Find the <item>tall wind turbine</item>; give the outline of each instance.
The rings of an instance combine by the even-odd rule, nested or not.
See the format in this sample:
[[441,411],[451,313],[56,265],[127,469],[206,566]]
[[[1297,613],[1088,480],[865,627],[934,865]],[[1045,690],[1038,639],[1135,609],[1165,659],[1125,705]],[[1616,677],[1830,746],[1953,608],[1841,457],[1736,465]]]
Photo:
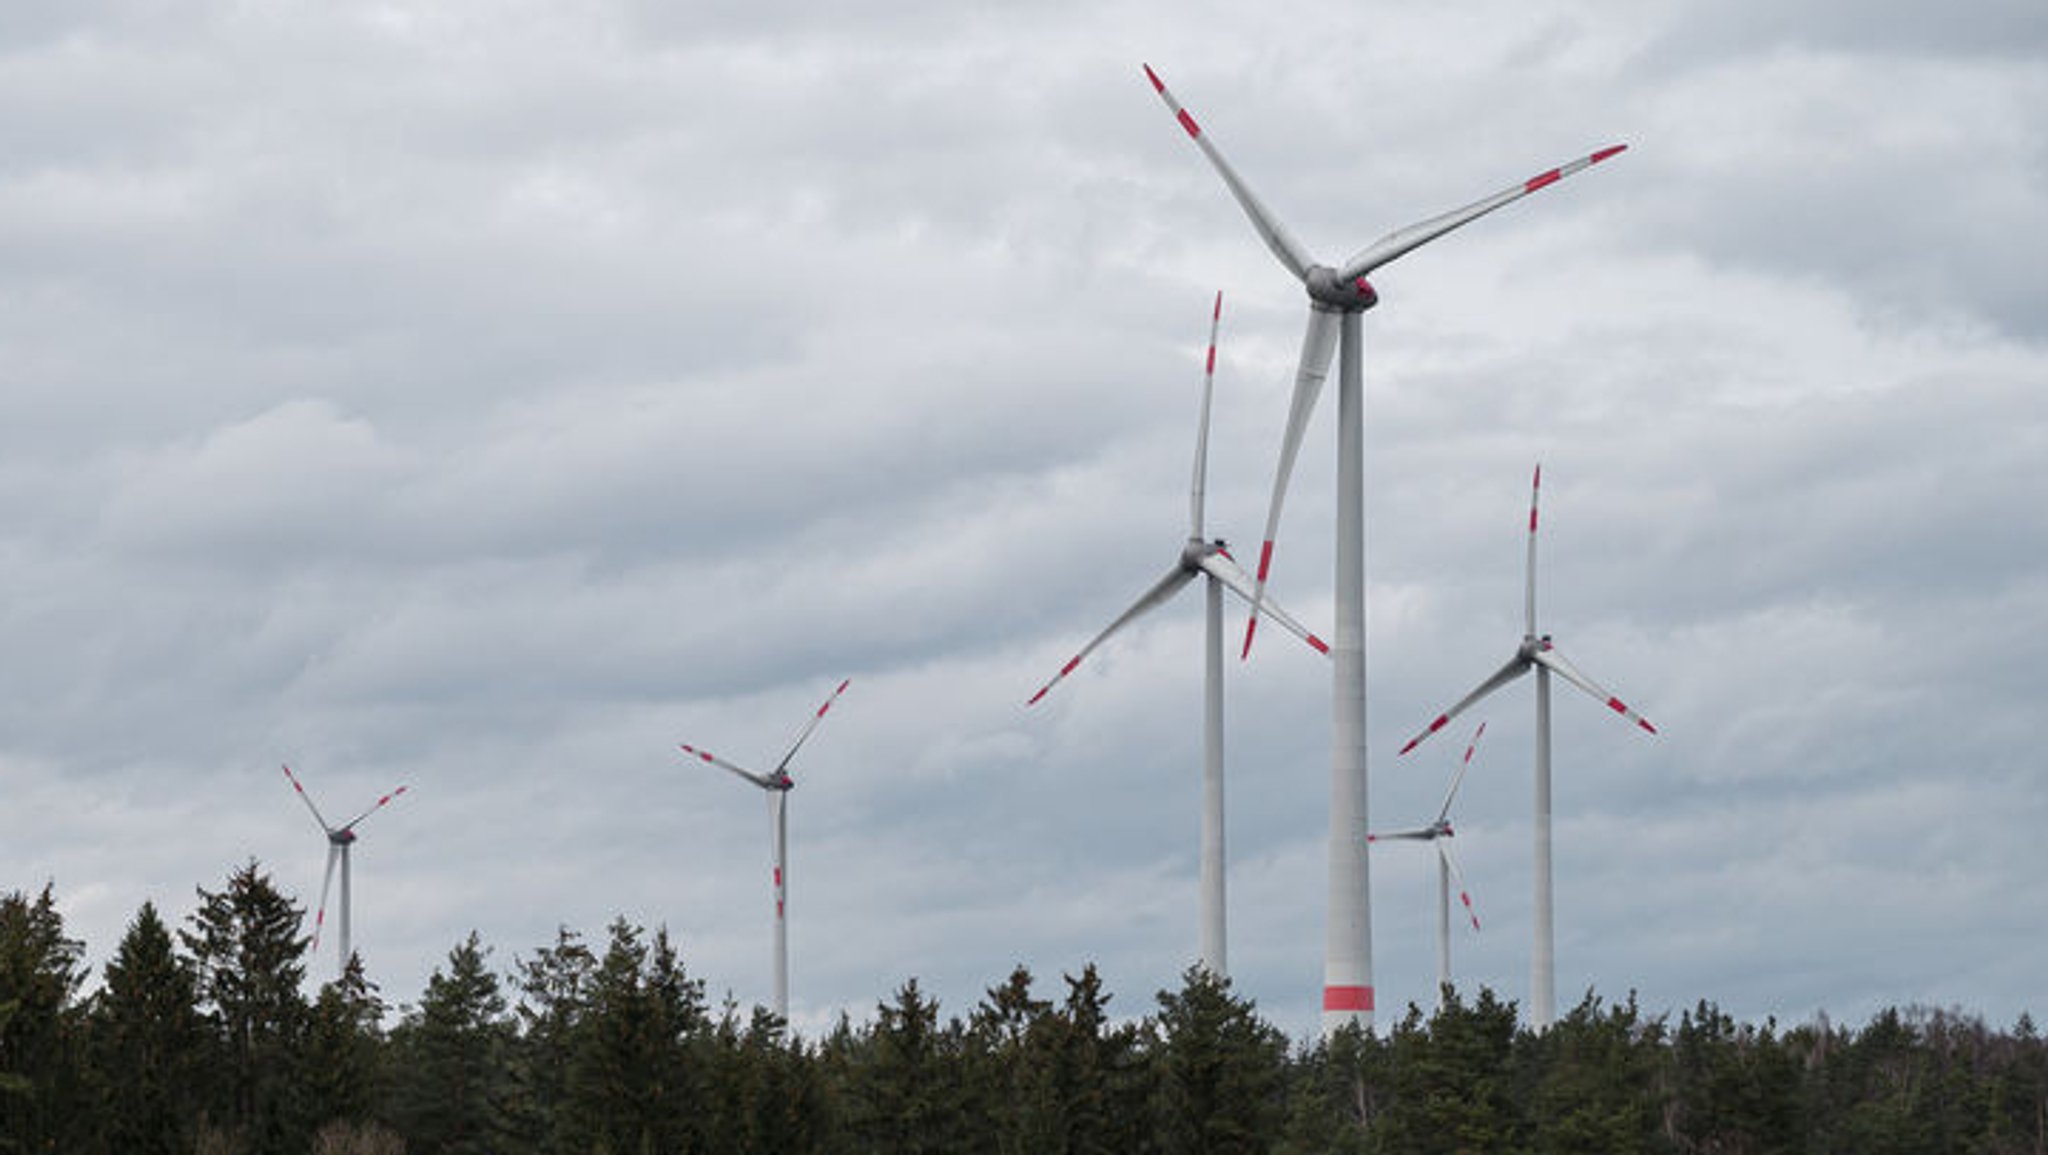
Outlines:
[[[1204,797],[1201,842],[1201,963],[1214,977],[1227,978],[1223,736],[1223,677],[1222,592],[1226,587],[1250,604],[1255,604],[1251,580],[1227,553],[1227,542],[1204,537],[1206,462],[1221,295],[1215,297],[1194,460],[1188,537],[1172,569],[1069,661],[1027,701],[1033,706],[1098,646],[1133,621],[1167,601],[1198,576],[1206,576],[1205,651]],[[1268,599],[1260,610],[1325,655],[1329,646]]]
[[[1364,628],[1362,314],[1380,299],[1366,274],[1452,230],[1624,150],[1617,144],[1537,175],[1470,204],[1389,233],[1334,268],[1317,261],[1243,181],[1149,65],[1144,69],[1154,88],[1221,177],[1269,249],[1306,288],[1310,311],[1272,495],[1255,585],[1254,604],[1263,598],[1283,501],[1300,443],[1334,354],[1341,344],[1338,415],[1332,764],[1323,1026],[1326,1032],[1351,1024],[1369,1028],[1373,1022],[1369,866],[1364,838],[1367,828]],[[1245,648],[1248,652],[1258,615],[1255,608],[1246,628]]]
[[807,720],[773,771],[763,774],[745,769],[710,753],[686,744],[680,746],[681,750],[703,761],[727,770],[766,791],[770,815],[773,861],[772,886],[774,902],[773,964],[774,968],[774,1013],[786,1023],[788,1019],[788,966],[786,908],[787,886],[787,855],[786,810],[787,794],[796,785],[787,770],[792,759],[834,703],[850,684],[850,678],[841,682]]
[[339,914],[338,973],[345,971],[351,954],[351,884],[350,851],[357,838],[355,829],[364,819],[405,793],[409,787],[402,785],[384,795],[355,818],[339,826],[329,826],[289,766],[283,765],[283,772],[326,836],[329,849],[315,928],[309,949],[317,953],[324,923],[327,901],[338,863],[341,881]]
[[1529,517],[1525,593],[1525,634],[1514,655],[1498,670],[1401,748],[1404,755],[1469,707],[1533,669],[1536,676],[1536,741],[1534,801],[1534,941],[1531,961],[1530,1018],[1532,1026],[1542,1030],[1555,1019],[1553,866],[1552,861],[1550,677],[1553,673],[1653,735],[1657,731],[1651,723],[1577,669],[1556,650],[1551,635],[1537,633],[1535,569],[1541,466],[1535,468]]
[[1450,953],[1450,915],[1449,896],[1452,880],[1456,881],[1460,900],[1475,932],[1481,926],[1462,875],[1451,852],[1449,840],[1456,835],[1448,816],[1463,778],[1468,770],[1478,741],[1486,729],[1483,721],[1475,732],[1449,787],[1435,820],[1428,827],[1368,835],[1367,842],[1387,840],[1415,840],[1433,843],[1438,853],[1439,894],[1437,938],[1438,954],[1438,992],[1439,1006],[1451,982]]

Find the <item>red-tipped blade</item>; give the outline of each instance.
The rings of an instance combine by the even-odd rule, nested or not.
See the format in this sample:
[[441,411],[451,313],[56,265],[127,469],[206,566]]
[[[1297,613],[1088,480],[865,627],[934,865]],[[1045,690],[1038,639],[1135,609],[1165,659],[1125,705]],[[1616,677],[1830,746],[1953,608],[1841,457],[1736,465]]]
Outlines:
[[1489,694],[1527,672],[1531,662],[1519,652],[1485,681],[1448,710],[1431,721],[1424,729],[1401,748],[1400,753],[1406,754],[1446,725],[1451,720]]
[[1061,667],[1059,671],[1033,694],[1026,703],[1027,707],[1043,699],[1052,688],[1075,670],[1090,653],[1131,622],[1167,601],[1195,576],[1191,571],[1177,564]]
[[1463,225],[1597,163],[1608,159],[1625,150],[1625,144],[1605,148],[1517,183],[1465,206],[1389,233],[1352,257],[1338,273],[1337,281],[1349,282]]
[[842,681],[816,710],[796,737],[777,766],[777,772],[785,771],[791,760],[832,706],[850,685],[850,678]]
[[341,827],[343,831],[351,830],[371,814],[376,812],[407,792],[409,787],[405,785],[401,785],[390,792],[382,796],[373,804]]
[[1535,660],[1610,709],[1634,722],[1643,730],[1652,734],[1657,734],[1656,727],[1617,697],[1595,682],[1574,666],[1548,641],[1536,652]]
[[1257,623],[1257,607],[1263,599],[1279,523],[1291,475],[1310,420],[1336,350],[1341,321],[1336,314],[1317,309],[1310,310],[1271,497],[1253,598],[1254,611],[1248,623],[1241,658],[1248,656]]
[[308,794],[288,764],[282,764],[283,772],[299,797],[325,833],[333,833],[334,829],[327,824]]
[[1183,129],[1202,151],[1229,189],[1269,249],[1297,279],[1305,279],[1308,272],[1317,262],[1245,183],[1204,132],[1191,114],[1185,110],[1149,65],[1143,66],[1146,76]]

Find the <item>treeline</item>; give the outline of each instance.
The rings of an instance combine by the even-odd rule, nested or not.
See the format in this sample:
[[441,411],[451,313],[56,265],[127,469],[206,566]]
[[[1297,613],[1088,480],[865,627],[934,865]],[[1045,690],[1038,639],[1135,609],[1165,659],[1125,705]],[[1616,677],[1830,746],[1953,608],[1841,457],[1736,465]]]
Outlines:
[[392,1016],[358,963],[306,999],[304,913],[251,862],[175,929],[143,905],[88,996],[82,944],[67,937],[50,889],[0,896],[0,1151],[136,1155],[343,1155],[999,1152],[1003,1155],[1365,1152],[2048,1153],[2048,1048],[2026,1016],[2008,1033],[1956,1012],[1884,1011],[1861,1028],[1740,1024],[1706,1002],[1671,1019],[1590,995],[1543,1034],[1519,1029],[1515,1007],[1484,990],[1427,1014],[1413,1008],[1382,1037],[1351,1032],[1293,1044],[1225,984],[1194,968],[1142,1013],[1118,1013],[1092,965],[1045,992],[1022,967],[954,1017],[909,980],[859,1025],[844,1018],[819,1040],[794,1037],[767,1012],[711,1005],[666,935],[616,921],[599,944],[568,930],[499,973],[474,932],[453,948],[417,1003]]

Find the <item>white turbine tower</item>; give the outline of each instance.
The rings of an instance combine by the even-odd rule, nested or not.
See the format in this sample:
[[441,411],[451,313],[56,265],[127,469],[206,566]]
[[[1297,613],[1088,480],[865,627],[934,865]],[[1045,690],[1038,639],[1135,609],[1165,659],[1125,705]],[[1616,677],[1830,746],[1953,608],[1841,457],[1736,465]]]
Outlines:
[[[1254,604],[1252,582],[1227,552],[1227,542],[1204,538],[1206,461],[1221,292],[1215,296],[1191,486],[1189,535],[1172,569],[1073,657],[1026,702],[1035,705],[1104,641],[1138,618],[1169,600],[1197,576],[1206,576],[1204,795],[1201,838],[1201,963],[1214,977],[1227,978],[1223,731],[1223,673],[1222,592],[1226,587],[1250,604]],[[1328,645],[1268,599],[1261,610],[1318,651],[1328,654]]]
[[705,762],[727,770],[766,791],[770,814],[773,861],[772,888],[774,903],[773,966],[774,970],[774,1014],[786,1023],[788,1019],[788,964],[786,910],[787,884],[787,858],[786,807],[787,795],[795,784],[787,769],[792,759],[834,703],[850,684],[849,679],[842,681],[808,719],[772,772],[763,774],[747,770],[710,753],[686,744],[680,746],[681,750]]
[[[1214,167],[1269,248],[1307,290],[1310,310],[1257,572],[1254,602],[1263,597],[1285,492],[1299,447],[1332,358],[1341,343],[1338,414],[1332,763],[1323,1025],[1326,1032],[1351,1023],[1370,1028],[1373,1020],[1369,864],[1364,838],[1367,828],[1364,632],[1362,314],[1379,300],[1367,274],[1433,239],[1624,150],[1614,145],[1518,183],[1471,204],[1389,233],[1336,267],[1320,264],[1248,187],[1149,66],[1145,67],[1152,85]],[[1255,609],[1245,631],[1247,652],[1257,620]]]
[[1550,677],[1553,673],[1654,735],[1656,727],[1577,669],[1557,651],[1550,635],[1537,633],[1535,569],[1541,466],[1535,468],[1529,517],[1525,593],[1525,634],[1514,655],[1498,670],[1401,748],[1404,755],[1469,707],[1533,669],[1536,676],[1536,738],[1534,804],[1534,939],[1531,962],[1530,1023],[1538,1029],[1547,1028],[1555,1018],[1553,871],[1552,862]]
[[354,828],[366,818],[406,792],[409,787],[402,785],[384,795],[355,818],[339,826],[329,826],[289,766],[283,765],[284,774],[323,831],[330,845],[315,926],[309,949],[317,953],[324,922],[328,897],[338,862],[341,879],[338,946],[338,974],[345,971],[351,954],[351,882],[350,851],[357,838]]
[[1368,835],[1367,842],[1390,840],[1416,840],[1432,843],[1437,851],[1439,890],[1437,930],[1438,977],[1437,982],[1439,1005],[1452,980],[1450,962],[1450,886],[1456,880],[1459,897],[1474,931],[1479,929],[1480,923],[1464,880],[1451,852],[1449,840],[1456,835],[1448,816],[1463,778],[1468,770],[1477,744],[1486,727],[1483,721],[1475,732],[1449,787],[1435,820],[1428,827]]

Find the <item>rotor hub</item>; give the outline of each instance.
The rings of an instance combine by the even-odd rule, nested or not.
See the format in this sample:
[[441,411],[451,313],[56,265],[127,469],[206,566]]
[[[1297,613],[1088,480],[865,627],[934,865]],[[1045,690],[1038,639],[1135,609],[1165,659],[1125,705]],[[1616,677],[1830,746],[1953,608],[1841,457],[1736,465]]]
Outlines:
[[1318,265],[1308,270],[1305,280],[1308,295],[1317,307],[1339,312],[1352,313],[1362,312],[1371,308],[1379,302],[1377,292],[1363,275],[1341,281],[1336,270]]
[[1210,556],[1226,552],[1228,544],[1222,539],[1207,541],[1191,537],[1185,544],[1180,557],[1180,565],[1183,570],[1190,573],[1197,573],[1201,571],[1203,562]]

